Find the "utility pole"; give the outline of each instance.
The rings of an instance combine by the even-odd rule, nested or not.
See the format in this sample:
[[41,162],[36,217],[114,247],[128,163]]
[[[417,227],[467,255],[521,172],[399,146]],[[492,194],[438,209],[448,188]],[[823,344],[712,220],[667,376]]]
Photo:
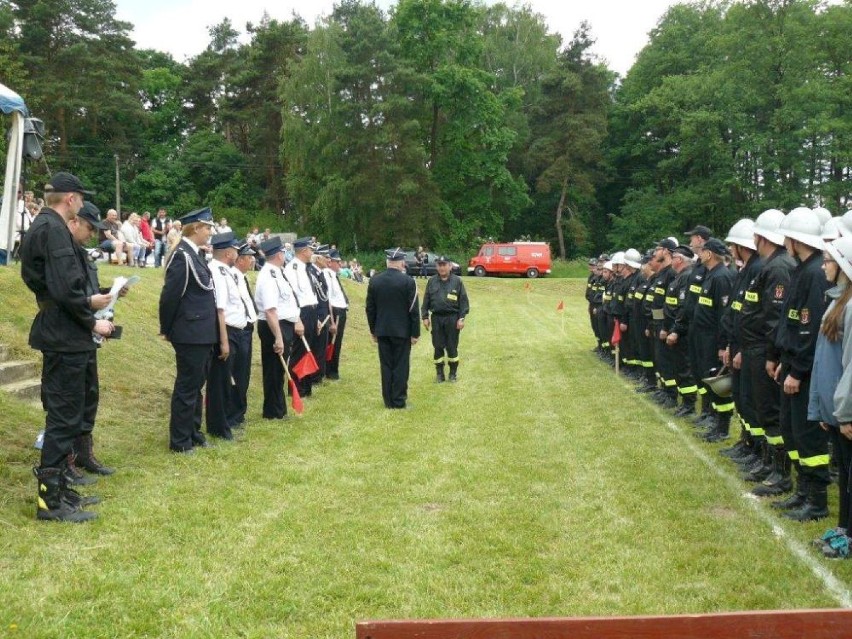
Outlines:
[[120,183],[119,160],[119,155],[114,153],[115,165],[115,180],[116,184],[115,188],[116,192],[116,200],[115,207],[120,219],[121,211],[121,198]]

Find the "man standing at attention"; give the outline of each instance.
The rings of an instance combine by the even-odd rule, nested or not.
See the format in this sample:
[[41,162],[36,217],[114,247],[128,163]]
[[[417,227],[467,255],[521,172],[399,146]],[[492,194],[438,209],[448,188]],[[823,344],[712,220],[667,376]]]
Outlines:
[[77,522],[93,519],[96,515],[81,509],[80,502],[69,493],[63,471],[75,438],[82,432],[87,390],[96,378],[96,346],[92,333],[105,337],[112,333],[113,327],[108,320],[96,320],[87,291],[87,274],[78,256],[67,222],[78,214],[88,192],[77,177],[69,173],[56,173],[45,188],[46,206],[33,222],[23,239],[21,249],[22,279],[35,295],[39,310],[30,331],[29,345],[43,353],[42,388],[46,415],[44,439],[39,467],[34,469],[38,484],[37,519]]
[[469,312],[469,300],[461,278],[451,272],[449,260],[443,256],[436,258],[437,274],[431,277],[426,286],[421,313],[423,324],[427,330],[431,328],[434,351],[434,361],[436,368],[436,382],[440,383],[445,381],[444,363],[446,354],[446,361],[449,365],[449,382],[457,382],[457,371],[459,363],[458,348],[460,333],[464,326],[466,316]]
[[387,270],[371,278],[369,282],[366,299],[366,312],[372,338],[378,345],[384,403],[387,408],[396,409],[406,408],[411,346],[418,341],[420,334],[420,318],[417,289],[414,279],[405,274],[405,252],[399,248],[386,250]]

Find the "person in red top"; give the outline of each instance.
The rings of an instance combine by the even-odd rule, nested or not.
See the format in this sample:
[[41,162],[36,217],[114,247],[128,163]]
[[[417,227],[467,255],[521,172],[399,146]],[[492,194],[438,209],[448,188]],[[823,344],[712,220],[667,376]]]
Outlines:
[[140,223],[140,232],[143,238],[147,243],[144,258],[141,265],[143,267],[147,265],[147,258],[153,252],[153,248],[155,244],[155,239],[153,231],[151,227],[150,220],[151,215],[149,211],[145,211],[142,216]]

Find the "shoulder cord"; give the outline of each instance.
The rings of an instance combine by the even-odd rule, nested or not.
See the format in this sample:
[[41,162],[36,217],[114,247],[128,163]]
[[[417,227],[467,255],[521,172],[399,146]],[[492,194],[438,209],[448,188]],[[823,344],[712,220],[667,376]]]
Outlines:
[[311,281],[312,287],[315,293],[320,301],[328,301],[328,296],[324,288],[318,280],[315,275],[313,271],[308,271],[306,270],[308,275]]

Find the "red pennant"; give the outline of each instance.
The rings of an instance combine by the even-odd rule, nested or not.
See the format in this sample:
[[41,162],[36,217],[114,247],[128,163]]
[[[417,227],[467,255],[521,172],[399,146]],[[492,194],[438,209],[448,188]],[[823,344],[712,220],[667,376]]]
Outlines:
[[327,346],[325,352],[325,362],[331,362],[334,356],[335,346],[334,342],[330,342]]
[[620,343],[622,335],[621,334],[620,324],[617,320],[614,325],[614,328],[610,342],[612,345],[616,345]]
[[292,371],[300,380],[319,371],[319,366],[312,352],[309,351],[293,366]]
[[564,309],[564,303],[561,299],[557,307],[557,311],[563,311]]
[[304,407],[302,399],[294,382],[292,378],[288,378],[292,402],[292,406],[294,411],[297,415],[301,415],[303,413]]

